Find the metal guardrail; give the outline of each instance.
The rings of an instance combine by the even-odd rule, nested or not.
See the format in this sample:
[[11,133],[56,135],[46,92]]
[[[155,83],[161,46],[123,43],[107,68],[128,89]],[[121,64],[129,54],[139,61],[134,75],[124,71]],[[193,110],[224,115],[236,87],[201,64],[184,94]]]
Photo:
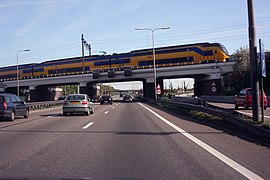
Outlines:
[[[225,103],[229,103],[233,104],[234,102],[235,96],[200,96],[200,98],[206,101],[212,102]],[[270,107],[270,96],[267,96],[268,102],[268,107]]]
[[59,101],[48,101],[38,102],[34,102],[24,103],[29,107],[30,111],[32,109],[36,109],[44,107],[45,108],[58,105],[60,105],[64,102],[61,100],[57,100]]

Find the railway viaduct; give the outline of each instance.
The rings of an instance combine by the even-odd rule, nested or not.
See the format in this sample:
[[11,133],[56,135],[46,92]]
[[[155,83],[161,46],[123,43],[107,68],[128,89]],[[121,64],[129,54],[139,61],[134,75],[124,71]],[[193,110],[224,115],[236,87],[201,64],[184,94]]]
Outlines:
[[[20,92],[22,96],[24,92],[30,92],[30,101],[38,101],[53,100],[53,90],[60,85],[66,85],[77,84],[80,88],[80,93],[84,93],[89,95],[89,97],[93,97],[96,92],[95,88],[97,83],[119,82],[128,81],[143,81],[144,98],[154,98],[155,96],[154,77],[153,68],[149,68],[147,69],[134,69],[127,73],[125,71],[105,72],[94,74],[93,73],[87,74],[76,74],[61,76],[57,76],[38,78],[20,79]],[[232,67],[235,62],[228,62],[226,63],[221,63],[201,64],[180,66],[162,67],[156,67],[157,80],[157,84],[160,84],[162,90],[163,88],[163,79],[184,78],[195,78],[194,93],[196,96],[205,95],[218,95],[221,91],[221,81],[222,75],[228,72],[232,72]],[[9,92],[16,93],[17,84],[16,79],[13,81],[7,81],[1,82],[5,92]]]

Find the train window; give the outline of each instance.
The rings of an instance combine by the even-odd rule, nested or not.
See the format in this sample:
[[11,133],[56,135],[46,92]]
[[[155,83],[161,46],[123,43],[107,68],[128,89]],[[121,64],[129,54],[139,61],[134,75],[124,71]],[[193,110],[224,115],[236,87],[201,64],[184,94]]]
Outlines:
[[193,56],[189,56],[188,58],[187,56],[187,62],[193,62],[194,60]]
[[179,59],[173,59],[172,58],[171,63],[179,63]]
[[204,56],[212,56],[213,54],[213,50],[206,50],[208,51],[204,51]]
[[215,50],[215,54],[217,54],[217,50]]
[[[58,69],[50,70],[47,72],[50,74],[52,74],[67,73],[72,72],[79,72],[83,71],[83,68],[81,67],[77,67],[75,68]],[[90,71],[90,67],[89,66],[85,66],[85,71]]]

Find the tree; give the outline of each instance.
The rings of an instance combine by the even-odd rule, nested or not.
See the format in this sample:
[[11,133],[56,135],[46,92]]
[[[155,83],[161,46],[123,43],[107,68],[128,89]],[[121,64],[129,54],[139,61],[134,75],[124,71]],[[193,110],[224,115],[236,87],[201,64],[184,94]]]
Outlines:
[[233,67],[233,71],[232,73],[228,73],[227,75],[223,77],[223,90],[228,92],[224,94],[235,94],[239,92],[242,88],[246,87],[250,87],[250,66],[249,49],[246,47],[241,47],[235,51],[232,55],[232,56],[235,61],[235,63]]
[[[243,88],[247,87],[251,87],[250,70],[250,66],[249,49],[246,47],[241,47],[235,51],[232,55],[232,57],[235,61],[235,63],[233,67],[233,71],[232,73],[228,73],[224,76],[222,81],[223,87],[223,94],[232,95],[237,93]],[[266,51],[265,53],[266,69],[266,78],[264,78],[264,89],[266,94],[270,96],[270,51]],[[259,56],[258,54],[258,58],[259,60]],[[260,67],[259,65],[258,68]]]
[[236,62],[233,67],[234,75],[234,89],[237,93],[238,92],[243,88],[248,87],[250,87],[251,83],[250,74],[250,62],[249,49],[246,47],[240,47],[240,49],[236,50],[236,52],[232,55],[236,58]]
[[111,96],[113,93],[111,91],[115,90],[114,89],[112,86],[107,85],[100,85],[101,93],[102,94],[109,94],[109,91]]
[[62,92],[63,95],[67,95],[71,94],[78,93],[78,85],[66,85],[64,86],[60,86],[60,89],[61,87],[63,91]]

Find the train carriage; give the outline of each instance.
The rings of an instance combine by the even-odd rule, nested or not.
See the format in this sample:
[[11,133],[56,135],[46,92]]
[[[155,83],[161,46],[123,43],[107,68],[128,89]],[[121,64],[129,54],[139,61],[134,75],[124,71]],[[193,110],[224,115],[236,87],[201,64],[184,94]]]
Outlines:
[[[227,50],[222,44],[216,43],[199,43],[195,44],[181,45],[155,48],[156,67],[175,66],[193,64],[210,63],[225,62],[229,60],[229,55]],[[153,48],[147,48],[149,49],[136,50],[126,53],[107,55],[100,55],[86,56],[84,61],[85,73],[89,73],[97,69],[104,70],[111,68],[119,70],[123,70],[123,67],[132,67],[137,69],[142,68],[153,68]],[[47,61],[40,63],[34,63],[22,65],[19,66],[19,78],[39,77],[61,75],[65,75],[83,73],[83,62],[82,57],[70,58]],[[16,66],[6,67],[0,68],[0,80],[14,80],[17,76]]]

